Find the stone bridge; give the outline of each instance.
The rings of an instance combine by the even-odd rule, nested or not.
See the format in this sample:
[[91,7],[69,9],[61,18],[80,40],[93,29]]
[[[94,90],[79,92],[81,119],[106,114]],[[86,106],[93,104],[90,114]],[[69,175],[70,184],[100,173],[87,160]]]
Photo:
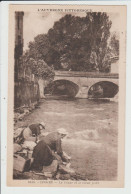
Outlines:
[[62,85],[68,85],[69,90],[71,90],[71,88],[74,88],[75,94],[74,96],[81,98],[88,98],[90,93],[91,93],[92,88],[95,86],[101,85],[102,86],[105,93],[104,97],[113,97],[118,93],[119,83],[119,78],[118,74],[114,73],[108,73],[90,72],[82,72],[64,71],[55,71],[55,74],[54,83],[58,83],[57,84],[62,90]]

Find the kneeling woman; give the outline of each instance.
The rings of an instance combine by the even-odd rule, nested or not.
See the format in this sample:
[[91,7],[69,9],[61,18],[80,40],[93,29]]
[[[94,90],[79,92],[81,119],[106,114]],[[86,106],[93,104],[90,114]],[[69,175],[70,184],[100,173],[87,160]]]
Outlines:
[[62,129],[58,129],[57,132],[53,132],[49,134],[45,137],[39,142],[38,143],[34,149],[32,157],[34,158],[32,165],[32,168],[38,170],[42,170],[42,167],[45,166],[49,166],[52,162],[53,160],[57,158],[57,157],[58,156],[53,153],[56,152],[56,154],[58,154],[63,161],[66,161],[66,158],[64,157],[61,145],[61,139],[64,137],[68,134],[65,129],[61,128]]
[[43,140],[39,142],[34,149],[32,157],[33,157],[33,162],[31,168],[31,169],[38,170],[42,170],[43,166],[49,166],[52,162],[54,159],[54,155],[53,157],[52,152],[51,150],[45,142],[44,140]]

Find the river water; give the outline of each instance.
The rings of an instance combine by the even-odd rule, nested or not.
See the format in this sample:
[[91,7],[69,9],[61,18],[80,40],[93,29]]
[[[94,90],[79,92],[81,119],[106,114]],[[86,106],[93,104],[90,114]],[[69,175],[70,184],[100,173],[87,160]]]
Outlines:
[[36,109],[22,121],[16,124],[19,126],[25,124],[29,124],[44,121],[46,124],[46,130],[50,132],[62,127],[66,128],[69,134],[62,142],[63,149],[67,154],[71,156],[71,165],[77,172],[86,176],[88,180],[116,180],[117,176],[117,153],[118,121],[118,103],[114,101],[97,100],[97,101],[86,99],[65,100],[61,100],[45,99],[40,105],[40,107]]

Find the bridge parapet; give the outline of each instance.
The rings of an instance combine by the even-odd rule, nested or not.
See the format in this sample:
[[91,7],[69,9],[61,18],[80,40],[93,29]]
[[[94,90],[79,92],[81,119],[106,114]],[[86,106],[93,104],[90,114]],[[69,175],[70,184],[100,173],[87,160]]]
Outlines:
[[94,78],[108,78],[115,79],[119,79],[119,74],[115,73],[107,73],[93,72],[85,72],[71,71],[55,71],[55,76],[66,77],[79,77]]

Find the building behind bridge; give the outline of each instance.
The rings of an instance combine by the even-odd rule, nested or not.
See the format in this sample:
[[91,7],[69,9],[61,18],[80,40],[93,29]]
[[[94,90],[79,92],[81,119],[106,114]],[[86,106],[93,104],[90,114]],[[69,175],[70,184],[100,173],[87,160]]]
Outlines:
[[111,64],[111,73],[118,73],[119,71],[119,60],[117,59],[115,60],[113,60]]

